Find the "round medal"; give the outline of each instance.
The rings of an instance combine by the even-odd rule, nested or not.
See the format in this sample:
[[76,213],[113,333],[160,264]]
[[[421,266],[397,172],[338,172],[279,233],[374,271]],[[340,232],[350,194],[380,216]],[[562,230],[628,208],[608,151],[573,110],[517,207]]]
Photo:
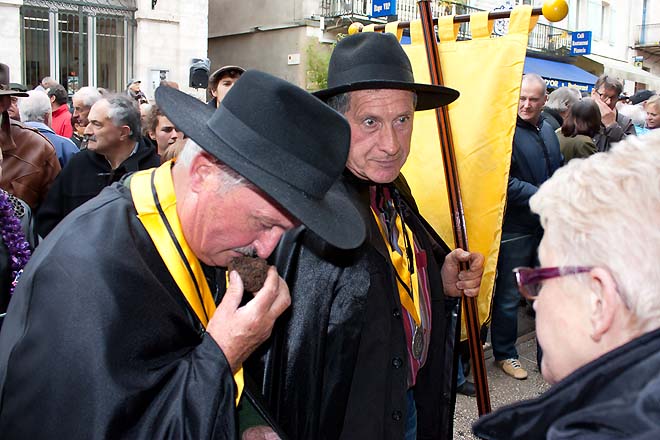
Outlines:
[[419,360],[422,356],[424,347],[424,339],[423,332],[421,327],[416,327],[413,335],[412,342],[412,353],[415,359]]

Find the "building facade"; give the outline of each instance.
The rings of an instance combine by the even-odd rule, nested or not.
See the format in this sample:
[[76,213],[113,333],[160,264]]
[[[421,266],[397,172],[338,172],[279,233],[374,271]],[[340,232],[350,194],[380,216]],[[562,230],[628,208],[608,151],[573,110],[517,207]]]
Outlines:
[[3,24],[3,45],[0,49],[0,60],[11,67],[12,82],[20,82],[30,88],[36,87],[44,76],[50,76],[60,83],[72,94],[82,86],[102,87],[112,91],[123,91],[129,79],[136,78],[142,80],[142,89],[150,98],[162,79],[176,81],[182,89],[203,97],[203,92],[188,88],[188,72],[192,58],[206,58],[208,41],[207,0],[191,0],[184,2],[173,0],[10,0],[0,2],[0,14]]
[[[209,0],[209,54],[214,69],[230,63],[265,70],[309,89],[315,88],[309,77],[309,50],[329,50],[338,33],[345,33],[352,22],[379,23],[395,20],[409,21],[418,18],[417,0],[287,0],[275,2],[261,2],[257,7],[251,2],[242,3],[225,0]],[[533,65],[544,64],[551,71],[550,66],[566,65],[559,69],[568,78],[552,78],[546,74],[550,86],[573,84],[585,90],[591,86],[584,83],[605,72],[623,80],[629,94],[641,88],[660,89],[657,61],[660,52],[657,48],[660,35],[660,5],[651,0],[569,0],[569,14],[564,20],[552,24],[542,16],[530,36],[528,47],[528,57],[543,60]],[[519,4],[530,4],[536,7],[542,6],[543,0],[482,0],[448,1],[432,0],[430,6],[435,15],[465,14],[481,10],[496,10],[509,9]],[[573,31],[592,31],[591,54],[583,56],[570,56]],[[462,25],[458,38],[469,38],[469,25]],[[505,32],[506,22],[496,23],[494,33]],[[391,13],[382,15],[384,5],[391,7]],[[642,40],[648,51],[643,53]]]

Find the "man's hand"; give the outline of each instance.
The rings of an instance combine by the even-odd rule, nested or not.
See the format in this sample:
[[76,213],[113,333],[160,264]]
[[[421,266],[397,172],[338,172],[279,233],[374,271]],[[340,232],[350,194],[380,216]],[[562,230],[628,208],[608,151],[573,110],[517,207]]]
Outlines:
[[244,432],[242,436],[242,440],[280,440],[280,438],[270,426],[257,426],[249,428]]
[[592,99],[595,101],[599,108],[601,116],[601,121],[604,126],[607,127],[615,123],[616,123],[616,114],[614,110],[613,110],[604,102],[602,100],[598,94],[592,91]]
[[[454,250],[448,254],[442,267],[441,273],[445,295],[456,297],[460,297],[462,293],[470,297],[474,297],[478,295],[483,272],[484,258],[480,253],[471,253],[459,248]],[[459,264],[466,261],[469,265],[469,270],[459,272]]]
[[221,348],[231,367],[232,372],[236,372],[241,366],[244,361],[257,347],[269,337],[276,318],[284,312],[291,302],[288,286],[285,281],[277,274],[275,267],[270,267],[263,288],[255,293],[253,299],[243,306],[239,307],[243,294],[243,283],[236,271],[230,272],[230,282],[224,297],[208,324],[207,331]]

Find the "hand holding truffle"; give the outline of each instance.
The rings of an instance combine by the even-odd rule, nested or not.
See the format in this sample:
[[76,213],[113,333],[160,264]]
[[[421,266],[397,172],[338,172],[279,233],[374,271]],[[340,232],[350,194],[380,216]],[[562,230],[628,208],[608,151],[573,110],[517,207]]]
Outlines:
[[207,331],[221,348],[233,372],[237,371],[248,356],[263,342],[269,337],[276,318],[287,309],[291,301],[287,284],[278,274],[274,267],[270,267],[263,287],[254,294],[254,298],[242,307],[240,305],[244,289],[243,282],[236,271],[231,271],[229,285],[223,299],[208,324]]

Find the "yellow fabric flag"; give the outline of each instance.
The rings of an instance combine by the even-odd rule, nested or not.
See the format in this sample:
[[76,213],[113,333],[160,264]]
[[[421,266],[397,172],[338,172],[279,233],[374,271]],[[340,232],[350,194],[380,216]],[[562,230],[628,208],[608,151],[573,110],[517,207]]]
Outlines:
[[[472,40],[456,41],[461,24],[454,24],[451,16],[439,18],[438,31],[440,42],[438,46],[445,85],[458,90],[462,95],[448,107],[459,176],[470,250],[482,253],[487,258],[478,302],[480,324],[489,322],[504,211],[513,137],[515,129],[520,86],[529,32],[536,23],[536,17],[531,17],[531,6],[519,6],[512,11],[507,35],[496,38],[491,37],[493,23],[488,21],[486,12],[472,14],[470,25]],[[411,152],[403,171],[423,216],[427,219],[449,246],[455,247],[435,114],[434,110],[416,112]],[[410,23],[411,45],[402,45],[411,61],[416,82],[431,83],[420,21]],[[396,23],[391,23],[385,31],[396,29]],[[464,325],[461,338],[467,338]]]

